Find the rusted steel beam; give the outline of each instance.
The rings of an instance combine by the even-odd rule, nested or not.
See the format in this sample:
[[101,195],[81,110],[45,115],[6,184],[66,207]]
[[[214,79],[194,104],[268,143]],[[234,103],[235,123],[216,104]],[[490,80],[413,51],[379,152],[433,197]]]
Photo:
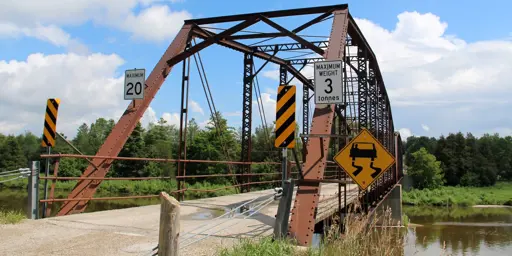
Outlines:
[[306,15],[322,13],[330,13],[334,10],[343,10],[348,8],[348,4],[339,4],[341,5],[322,6],[316,7],[302,8],[290,9],[274,11],[251,13],[241,14],[225,16],[220,16],[216,17],[195,19],[185,20],[185,24],[199,24],[197,25],[211,24],[237,21],[244,20],[251,16],[256,15],[262,15],[271,18],[278,17],[282,17],[302,15]]
[[[283,43],[283,44],[261,45],[252,46],[252,49],[256,52],[274,52],[275,50],[282,51],[287,51],[300,50],[307,49],[307,47],[300,43]],[[327,48],[328,44],[328,41],[312,41],[308,43],[310,43],[320,48]],[[322,58],[317,58],[322,60],[324,59]]]
[[[239,51],[243,53],[253,54],[253,56],[272,62],[279,65],[285,65],[286,69],[301,82],[305,84],[312,90],[314,90],[314,88],[310,81],[301,73],[297,69],[291,65],[286,61],[278,57],[268,54],[264,52],[253,52],[252,48],[244,44],[229,40],[223,39],[216,42],[217,44]],[[195,29],[194,32],[195,35],[202,38],[206,40],[210,37],[217,34],[212,32],[199,29]]]
[[[60,159],[57,159],[54,164],[54,168],[53,177],[43,177],[46,178],[57,178],[58,174]],[[50,190],[49,197],[50,199],[54,199],[55,195],[55,193],[56,179],[53,179]],[[45,216],[49,217],[51,214],[52,203],[50,202],[48,202]]]
[[219,177],[242,176],[257,176],[276,175],[280,175],[283,173],[250,173],[248,174],[221,174],[199,175],[191,175],[171,177],[169,176],[165,177],[55,177],[51,176],[47,177],[40,177],[41,180],[161,180],[179,178],[200,178]]
[[[185,46],[190,38],[189,33],[190,35],[191,25],[184,25],[148,77],[145,84],[145,98],[134,100],[130,103],[120,119],[115,125],[112,131],[98,151],[96,155],[103,156],[117,156],[146,110],[172,68],[172,66],[167,65],[166,61],[183,52]],[[76,198],[89,198],[93,196],[101,181],[90,181],[84,180],[78,182],[68,197],[69,199]],[[113,160],[108,160],[101,164],[104,160],[96,158],[93,161],[95,165],[100,167],[96,169],[91,163],[83,173],[81,177],[104,177],[110,168]],[[84,211],[88,200],[69,201],[64,203],[57,214],[59,216],[75,213],[79,213]]]
[[[314,184],[310,185],[299,185],[297,191],[296,198],[292,212],[292,217],[289,230],[289,235],[293,238],[297,239],[300,245],[306,246],[311,244],[315,221],[315,210],[319,202],[320,188],[319,184]],[[324,171],[327,159],[330,137],[309,138],[307,144],[307,154],[303,169],[303,173],[304,179],[319,179],[324,176]],[[327,60],[336,60],[343,59],[345,47],[348,23],[348,11],[345,7],[343,10],[338,10],[334,12],[334,18],[329,42],[329,46],[323,57]],[[316,105],[311,126],[311,130],[310,134],[323,134],[327,135],[331,133],[334,114],[334,105],[327,105],[322,104]]]
[[262,164],[279,165],[282,163],[276,162],[251,162],[229,161],[203,160],[189,159],[184,160],[159,158],[147,158],[129,157],[107,156],[102,156],[98,155],[94,156],[87,155],[65,154],[44,154],[39,156],[42,158],[80,158],[82,159],[87,158],[109,160],[120,160],[143,161],[166,162],[178,162],[178,161],[190,163],[201,163],[224,164],[241,164],[239,165],[247,164],[245,165],[254,164]]
[[249,17],[244,21],[218,34],[216,34],[207,38],[203,41],[195,45],[186,51],[183,51],[176,56],[174,56],[167,61],[168,66],[172,66],[179,62],[180,62],[196,53],[205,48],[215,43],[220,40],[224,39],[228,36],[239,31],[244,29],[258,22],[261,19],[257,16]]
[[302,45],[312,50],[318,54],[320,55],[324,55],[324,50],[299,36],[276,23],[264,16],[260,16],[260,19],[267,24],[272,27],[284,34],[293,39]]

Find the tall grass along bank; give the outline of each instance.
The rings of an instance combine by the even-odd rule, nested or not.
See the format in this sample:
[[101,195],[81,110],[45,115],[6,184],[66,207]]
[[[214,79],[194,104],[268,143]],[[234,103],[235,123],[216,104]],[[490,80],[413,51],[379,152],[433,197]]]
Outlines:
[[403,191],[403,203],[409,205],[414,205],[423,206],[427,205],[434,206],[462,206],[485,205],[512,205],[512,182],[498,182],[495,186],[485,187],[442,187],[438,189],[425,189],[421,190],[413,189],[410,191]]
[[260,256],[282,255],[307,256],[336,256],[340,255],[357,256],[367,256],[404,255],[405,235],[406,230],[393,225],[390,211],[386,211],[376,218],[363,214],[355,214],[352,210],[344,220],[345,227],[345,231],[342,235],[337,220],[329,229],[324,236],[323,240],[317,248],[299,249],[295,244],[293,240],[283,240],[273,241],[268,237],[260,239],[244,239],[238,244],[231,248],[225,248],[220,251],[219,255],[226,256],[256,255]]

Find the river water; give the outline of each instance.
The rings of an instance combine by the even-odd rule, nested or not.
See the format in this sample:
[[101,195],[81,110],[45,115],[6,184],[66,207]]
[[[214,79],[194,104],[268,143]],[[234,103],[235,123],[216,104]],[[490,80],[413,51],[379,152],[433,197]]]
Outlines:
[[407,237],[405,252],[406,255],[470,255],[493,256],[512,256],[512,208],[450,208],[428,207],[404,207],[403,212],[410,218],[410,222],[423,226],[410,227]]
[[[402,212],[409,217],[411,224],[406,239],[405,255],[458,255],[493,256],[512,256],[512,208],[451,208],[429,207],[418,207],[404,206]],[[159,204],[159,199],[132,199],[106,202],[102,201],[90,201],[86,212],[132,207],[140,205]],[[27,200],[26,192],[19,190],[0,189],[0,210],[26,210]],[[58,210],[60,203],[52,205],[52,216]],[[57,198],[64,198],[65,193],[57,193]]]

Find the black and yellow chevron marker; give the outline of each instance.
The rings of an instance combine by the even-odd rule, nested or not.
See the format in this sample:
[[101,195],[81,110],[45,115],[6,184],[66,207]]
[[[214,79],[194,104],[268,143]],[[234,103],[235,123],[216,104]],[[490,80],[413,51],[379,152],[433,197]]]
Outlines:
[[45,116],[43,133],[41,147],[54,147],[56,138],[56,131],[57,117],[60,100],[58,99],[48,99],[47,104]]
[[282,85],[278,87],[277,101],[276,108],[276,128],[275,133],[276,137],[275,142],[275,148],[295,148],[295,134],[296,124],[295,115],[296,87],[293,85]]

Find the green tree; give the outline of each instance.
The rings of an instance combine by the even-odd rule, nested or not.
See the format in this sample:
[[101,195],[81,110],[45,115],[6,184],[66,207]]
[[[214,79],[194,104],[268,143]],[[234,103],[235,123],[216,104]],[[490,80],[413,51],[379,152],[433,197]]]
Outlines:
[[28,161],[24,153],[22,146],[14,135],[10,135],[3,138],[3,142],[0,146],[0,170],[7,171],[16,169],[20,168],[24,168],[28,166]]
[[422,147],[416,152],[412,153],[411,157],[411,161],[408,166],[408,174],[412,179],[415,187],[419,189],[429,188],[430,189],[437,188],[443,185],[444,181],[443,175],[443,171],[440,166],[440,162],[436,160],[435,156],[429,153],[426,149]]
[[[120,157],[137,157],[141,158],[146,156],[146,150],[143,138],[145,131],[140,122],[139,122],[133,131],[119,154]],[[124,177],[136,177],[145,176],[144,169],[145,169],[146,161],[141,161],[124,160],[120,161],[117,161],[115,165],[115,169],[112,175]]]

